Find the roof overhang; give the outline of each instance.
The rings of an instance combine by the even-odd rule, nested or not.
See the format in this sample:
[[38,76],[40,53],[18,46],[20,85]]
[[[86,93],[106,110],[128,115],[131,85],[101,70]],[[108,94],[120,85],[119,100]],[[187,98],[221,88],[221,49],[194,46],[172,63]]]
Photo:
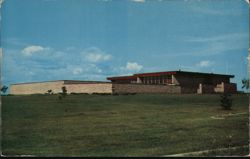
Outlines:
[[170,75],[176,74],[176,71],[171,71],[167,72],[157,72],[147,73],[133,74],[136,76],[140,77],[155,76]]
[[118,76],[114,77],[107,77],[107,80],[135,80],[138,78],[135,76]]
[[182,71],[178,70],[180,71],[175,71],[159,72],[144,73],[140,73],[129,76],[119,76],[111,77],[107,77],[107,80],[136,80],[137,77],[149,77],[156,76],[171,75],[175,75],[177,74],[182,75],[180,74],[185,75],[198,75],[210,77],[213,76],[217,76],[230,78],[234,78],[234,75],[220,74],[211,73],[195,72]]

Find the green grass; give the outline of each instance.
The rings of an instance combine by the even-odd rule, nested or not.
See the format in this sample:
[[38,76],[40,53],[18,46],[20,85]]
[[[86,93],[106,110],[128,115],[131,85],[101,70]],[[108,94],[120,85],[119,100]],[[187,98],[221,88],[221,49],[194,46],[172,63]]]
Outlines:
[[[139,94],[137,95],[124,95],[120,96],[102,95],[69,95],[64,99],[60,101],[56,95],[7,96],[2,96],[2,153],[5,155],[24,155],[47,156],[161,156],[196,151],[245,145],[248,145],[248,126],[249,120],[248,95],[233,95],[233,106],[231,111],[222,110],[219,103],[220,95],[189,95]],[[241,113],[243,112],[247,113],[238,115],[226,116],[222,119],[212,119],[211,116],[220,116],[231,113]],[[223,155],[247,155],[246,150],[243,149]]]

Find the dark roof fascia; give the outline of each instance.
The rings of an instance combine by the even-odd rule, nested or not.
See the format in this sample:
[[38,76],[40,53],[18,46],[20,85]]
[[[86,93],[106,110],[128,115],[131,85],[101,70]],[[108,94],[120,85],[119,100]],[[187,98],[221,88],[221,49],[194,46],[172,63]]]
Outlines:
[[233,75],[222,74],[210,73],[194,72],[184,71],[180,71],[181,70],[177,71],[172,71],[158,72],[142,73],[135,74],[130,76],[121,76],[107,77],[107,80],[120,80],[135,79],[137,77],[153,76],[166,75],[183,74],[199,75],[208,76],[220,76],[232,78],[235,76]]
[[152,76],[165,75],[169,75],[176,74],[176,71],[167,71],[163,72],[154,72],[144,73],[134,74],[134,76],[143,77],[148,76]]
[[210,73],[195,72],[183,71],[176,71],[177,74],[191,74],[195,75],[193,74],[198,75],[213,76],[222,76],[232,78],[236,77],[234,75],[224,74]]
[[132,79],[136,79],[136,76],[132,75],[130,76],[117,76],[111,77],[107,77],[107,80],[123,80]]

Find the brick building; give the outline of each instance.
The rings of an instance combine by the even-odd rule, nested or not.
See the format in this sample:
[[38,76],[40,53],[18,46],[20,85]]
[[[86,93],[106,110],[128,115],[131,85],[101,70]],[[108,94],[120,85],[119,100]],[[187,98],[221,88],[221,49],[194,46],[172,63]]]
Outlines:
[[234,75],[217,74],[211,73],[190,72],[182,71],[177,71],[159,72],[145,73],[135,74],[131,76],[124,76],[110,77],[106,78],[111,81],[114,85],[129,84],[149,85],[162,86],[169,86],[169,90],[172,87],[179,89],[173,92],[179,91],[179,93],[219,93],[226,92],[235,93],[237,92],[237,88],[235,83],[230,83],[230,78],[234,78]]
[[60,93],[63,86],[65,86],[68,93],[86,93],[90,94],[95,93],[136,93],[201,93],[224,93],[222,92],[236,93],[237,89],[236,84],[230,82],[230,78],[234,78],[234,75],[217,74],[209,73],[192,72],[180,71],[170,71],[166,72],[160,72],[144,73],[136,74],[129,76],[122,76],[110,77],[106,78],[112,82],[90,81],[86,81],[64,80],[54,81],[40,82],[24,83],[14,84],[10,86],[10,94],[44,94],[50,90],[54,93]]

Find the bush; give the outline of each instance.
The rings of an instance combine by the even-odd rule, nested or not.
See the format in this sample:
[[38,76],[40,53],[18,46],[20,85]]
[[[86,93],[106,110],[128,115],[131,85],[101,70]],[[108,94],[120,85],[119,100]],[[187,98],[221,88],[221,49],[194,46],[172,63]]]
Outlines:
[[58,97],[59,100],[62,100],[62,96],[61,93]]
[[92,93],[92,95],[111,95],[111,93],[99,93],[96,92]]
[[136,95],[136,93],[115,93],[111,94],[116,96],[119,95]]
[[232,105],[232,101],[231,94],[226,93],[222,94],[221,94],[220,98],[221,97],[220,103],[221,101],[221,105],[224,110],[231,110]]
[[66,97],[67,93],[67,90],[65,86],[64,85],[61,89],[63,90],[61,91],[63,92],[59,93],[58,99],[61,100]]
[[91,95],[88,93],[78,93],[72,92],[69,94],[74,95]]
[[62,96],[65,97],[66,97],[67,93],[67,90],[65,86],[63,86],[62,89]]
[[53,94],[53,92],[50,88],[50,90],[49,90],[44,94]]

